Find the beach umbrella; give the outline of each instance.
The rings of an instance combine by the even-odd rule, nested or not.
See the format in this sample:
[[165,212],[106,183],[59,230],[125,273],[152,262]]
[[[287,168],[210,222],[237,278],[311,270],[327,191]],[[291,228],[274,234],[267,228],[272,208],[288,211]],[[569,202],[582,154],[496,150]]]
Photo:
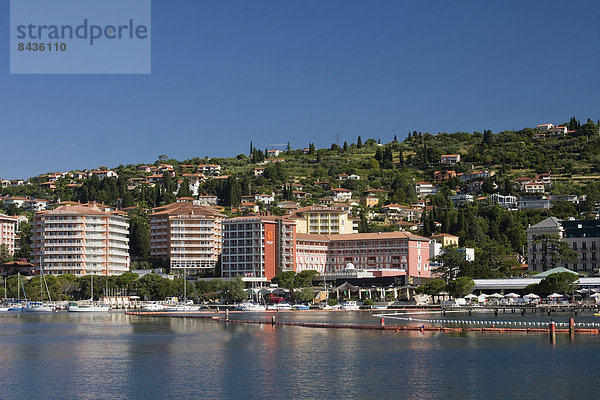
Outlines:
[[600,297],[600,293],[597,293],[590,295],[590,298],[598,298]]
[[495,299],[500,299],[504,297],[504,296],[498,293],[495,293],[491,295],[488,297],[497,298]]
[[553,294],[547,296],[547,298],[553,299],[558,298],[562,298],[563,296],[563,295],[555,293],[551,293]]
[[478,298],[478,296],[473,294],[469,294],[464,297],[466,299],[473,299]]
[[538,299],[541,297],[535,294],[531,293],[524,296],[525,299]]
[[519,294],[513,293],[512,292],[507,294],[503,297],[510,298],[518,298],[521,296],[517,295]]

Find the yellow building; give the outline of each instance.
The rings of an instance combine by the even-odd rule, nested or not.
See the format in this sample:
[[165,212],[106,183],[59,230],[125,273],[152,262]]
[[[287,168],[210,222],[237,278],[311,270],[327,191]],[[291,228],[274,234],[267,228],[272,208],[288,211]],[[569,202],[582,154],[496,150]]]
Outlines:
[[431,236],[431,239],[434,240],[442,245],[442,247],[453,246],[459,247],[459,237],[453,235],[442,233],[443,234],[439,234]]
[[315,205],[299,209],[285,218],[294,220],[296,224],[296,233],[307,234],[347,234],[358,233],[354,228],[354,222],[350,218],[349,214],[340,207],[331,207]]
[[361,204],[366,207],[374,207],[378,205],[380,201],[379,197],[371,196],[366,196],[362,198],[361,199]]

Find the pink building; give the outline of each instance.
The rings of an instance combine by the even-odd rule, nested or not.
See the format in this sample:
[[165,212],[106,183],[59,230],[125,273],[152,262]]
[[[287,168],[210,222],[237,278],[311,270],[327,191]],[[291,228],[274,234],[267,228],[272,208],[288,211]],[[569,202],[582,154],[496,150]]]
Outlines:
[[342,271],[350,262],[358,269],[372,272],[374,276],[390,276],[407,275],[413,277],[430,277],[429,260],[429,239],[406,232],[386,232],[382,233],[344,234],[333,235],[296,234],[296,271],[311,270],[327,273]]
[[17,217],[11,217],[6,215],[0,214],[0,245],[5,245],[7,248],[10,254],[14,254],[15,248],[15,243],[17,228]]

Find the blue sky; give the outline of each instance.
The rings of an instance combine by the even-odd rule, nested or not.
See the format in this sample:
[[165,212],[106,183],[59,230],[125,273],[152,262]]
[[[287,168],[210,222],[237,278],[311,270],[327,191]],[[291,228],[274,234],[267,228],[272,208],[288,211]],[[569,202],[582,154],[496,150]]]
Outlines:
[[600,118],[600,31],[597,24],[600,7],[599,1],[373,1],[246,1],[154,0],[152,4],[152,75],[9,75],[9,1],[0,2],[0,66],[0,178],[24,178],[46,172],[155,161],[160,153],[179,159],[203,156],[221,157],[247,152],[250,140],[259,148],[290,144],[299,148],[313,142],[319,147],[331,145],[339,132],[340,141],[355,142],[358,135],[390,141],[396,133],[402,139],[409,130],[442,132],[518,129],[543,122],[566,122],[571,116]]

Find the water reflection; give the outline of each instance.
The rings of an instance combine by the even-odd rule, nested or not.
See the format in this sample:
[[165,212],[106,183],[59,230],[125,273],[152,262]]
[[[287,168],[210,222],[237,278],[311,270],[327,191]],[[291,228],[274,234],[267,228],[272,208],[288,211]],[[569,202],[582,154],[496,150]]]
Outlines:
[[[600,365],[594,351],[600,343],[599,335],[576,335],[573,340],[564,334],[557,334],[553,347],[548,334],[499,335],[495,334],[335,330],[288,326],[221,324],[209,320],[193,319],[144,318],[116,313],[93,315],[59,313],[48,315],[1,315],[0,320],[0,371],[2,378],[0,398],[250,398],[276,397],[303,398],[357,397],[362,398],[522,398],[527,397],[542,398],[595,397],[595,371]],[[368,313],[281,313],[277,320],[298,320],[349,323],[376,324],[378,320]],[[256,319],[251,314],[239,318]],[[577,369],[577,379],[572,379],[576,365]]]

